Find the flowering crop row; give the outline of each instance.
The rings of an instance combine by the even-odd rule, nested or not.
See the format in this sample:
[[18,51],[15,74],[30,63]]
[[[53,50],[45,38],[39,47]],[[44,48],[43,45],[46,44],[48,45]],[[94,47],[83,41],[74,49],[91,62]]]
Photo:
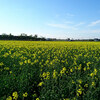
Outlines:
[[41,42],[33,41],[35,42],[29,41],[0,41],[0,100],[99,100],[100,90],[100,43],[98,42],[62,42],[58,41],[54,42],[48,42],[50,41],[45,42],[39,41]]

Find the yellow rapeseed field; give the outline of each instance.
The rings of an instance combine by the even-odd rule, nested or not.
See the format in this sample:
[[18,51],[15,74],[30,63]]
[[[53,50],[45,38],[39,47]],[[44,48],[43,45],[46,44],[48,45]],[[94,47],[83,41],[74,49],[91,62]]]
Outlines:
[[0,100],[99,100],[100,92],[100,42],[76,42],[56,41],[26,41],[0,41]]

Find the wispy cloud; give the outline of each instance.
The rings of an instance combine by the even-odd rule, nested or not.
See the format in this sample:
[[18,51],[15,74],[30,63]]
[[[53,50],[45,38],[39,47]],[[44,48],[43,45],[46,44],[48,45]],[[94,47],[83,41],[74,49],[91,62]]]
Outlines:
[[47,24],[50,26],[60,28],[65,28],[65,29],[69,27],[63,24]]
[[88,26],[97,26],[95,25],[100,24],[100,20],[96,20],[96,21],[90,23]]
[[77,27],[85,24],[85,22],[81,22],[77,24],[74,26]]
[[75,27],[70,26],[63,24],[46,24],[52,27],[60,28],[67,29],[72,29],[77,30],[77,28]]
[[89,34],[93,33],[92,34],[96,33],[100,33],[100,30],[99,29],[95,30],[91,30],[93,29],[89,30],[81,30],[80,33],[91,33]]
[[77,27],[85,24],[85,22],[81,22],[74,24],[76,23],[69,21],[65,21],[67,22],[63,22],[68,25],[69,24],[70,24],[74,27]]

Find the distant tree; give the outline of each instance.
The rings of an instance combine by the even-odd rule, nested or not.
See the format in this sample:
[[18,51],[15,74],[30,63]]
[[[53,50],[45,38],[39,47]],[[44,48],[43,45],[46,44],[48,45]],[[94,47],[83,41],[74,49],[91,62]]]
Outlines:
[[10,32],[9,36],[13,36]]
[[32,37],[37,38],[38,36],[36,34]]
[[29,37],[32,37],[32,35],[29,35]]
[[2,33],[2,35],[0,35],[0,40],[24,40],[37,41],[45,41],[46,40],[45,37],[38,37],[36,33],[33,37],[32,35],[27,36],[27,34],[23,33],[22,32],[19,36],[15,36],[10,33],[8,36],[6,33]]
[[27,34],[23,33],[22,32],[20,36],[27,36]]
[[3,41],[4,40],[8,40],[8,35],[6,33],[2,33],[1,37]]
[[68,38],[68,41],[70,41],[70,38]]
[[7,34],[6,33],[2,33],[2,36],[7,36]]
[[46,40],[45,37],[41,36],[40,39],[40,40],[45,41]]

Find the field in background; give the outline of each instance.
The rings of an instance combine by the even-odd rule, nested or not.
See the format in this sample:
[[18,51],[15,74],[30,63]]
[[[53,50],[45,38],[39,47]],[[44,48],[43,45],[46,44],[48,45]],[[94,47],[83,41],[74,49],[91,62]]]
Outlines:
[[45,42],[41,42],[43,41],[38,42],[34,41],[35,42],[29,41],[0,41],[0,100],[99,100],[100,92],[100,42],[58,42],[60,41],[52,42],[47,41]]

